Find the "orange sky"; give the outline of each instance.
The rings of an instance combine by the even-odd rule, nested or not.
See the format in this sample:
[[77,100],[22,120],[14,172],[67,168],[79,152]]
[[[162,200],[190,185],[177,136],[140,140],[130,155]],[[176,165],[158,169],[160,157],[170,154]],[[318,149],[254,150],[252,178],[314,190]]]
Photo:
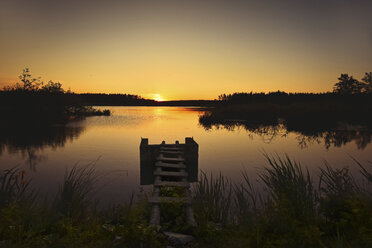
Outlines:
[[352,1],[342,0],[304,1],[298,0],[228,1],[212,0],[198,1],[125,1],[113,0],[107,1],[85,0],[79,1],[27,0],[4,0],[0,4],[0,86],[15,82],[23,67],[29,67],[34,76],[41,76],[45,81],[52,80],[61,82],[65,88],[77,92],[127,93],[140,95],[147,98],[170,99],[215,99],[219,94],[246,91],[259,92],[281,90],[293,92],[303,91],[318,92],[331,90],[340,73],[349,73],[360,79],[365,72],[372,71],[372,6],[371,1],[358,0]]

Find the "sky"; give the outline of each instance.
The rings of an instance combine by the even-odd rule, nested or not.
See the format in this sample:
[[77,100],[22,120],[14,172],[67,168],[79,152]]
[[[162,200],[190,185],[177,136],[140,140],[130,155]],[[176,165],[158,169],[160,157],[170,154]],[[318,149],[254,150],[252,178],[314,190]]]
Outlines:
[[245,92],[266,92],[280,90],[290,92],[321,92],[330,91],[341,73],[348,73],[359,79],[367,72],[372,71],[372,1],[366,0],[223,0],[101,0],[0,0],[0,87],[15,83],[23,68],[28,67],[33,75],[47,81],[51,80],[61,82],[64,88],[77,92],[106,93],[127,93],[160,100],[189,99],[215,99],[222,93]]

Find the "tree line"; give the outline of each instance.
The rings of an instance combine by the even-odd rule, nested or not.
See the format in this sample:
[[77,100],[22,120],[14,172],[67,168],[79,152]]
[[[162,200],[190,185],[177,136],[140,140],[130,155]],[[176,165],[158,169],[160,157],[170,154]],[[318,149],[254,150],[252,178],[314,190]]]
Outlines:
[[80,118],[91,115],[110,115],[110,110],[98,110],[86,105],[80,97],[69,90],[64,90],[61,83],[50,81],[44,83],[40,77],[36,78],[32,77],[29,69],[25,68],[19,77],[20,81],[12,86],[7,86],[0,90],[0,115],[4,117],[0,121],[0,126],[5,125],[5,126],[24,125],[27,123],[38,126],[48,124],[65,123],[72,119]]
[[285,104],[289,104],[297,102],[332,101],[336,101],[340,102],[343,101],[357,103],[363,101],[370,101],[372,94],[372,72],[367,72],[364,76],[361,81],[358,80],[346,73],[341,75],[338,79],[338,82],[334,84],[332,92],[318,93],[288,93],[283,91],[267,92],[269,93],[262,92],[256,93],[252,92],[238,92],[230,94],[222,94],[218,96],[218,101],[223,103],[240,104],[262,103]]
[[333,88],[333,92],[339,94],[355,94],[368,93],[372,93],[372,72],[366,72],[364,76],[360,81],[350,76],[346,73],[341,75],[338,79],[339,81],[335,84]]
[[32,95],[30,94],[39,95],[74,95],[76,99],[80,99],[80,102],[85,105],[96,105],[94,106],[103,105],[135,105],[141,103],[152,103],[156,101],[152,100],[143,99],[141,96],[129,94],[109,94],[97,93],[99,94],[91,93],[75,93],[70,90],[65,90],[60,82],[55,82],[51,80],[46,83],[43,82],[40,77],[35,78],[31,76],[30,70],[26,67],[19,76],[20,82],[18,82],[12,86],[5,86],[2,91],[0,89],[0,93],[6,93],[9,95],[16,95],[23,94]]

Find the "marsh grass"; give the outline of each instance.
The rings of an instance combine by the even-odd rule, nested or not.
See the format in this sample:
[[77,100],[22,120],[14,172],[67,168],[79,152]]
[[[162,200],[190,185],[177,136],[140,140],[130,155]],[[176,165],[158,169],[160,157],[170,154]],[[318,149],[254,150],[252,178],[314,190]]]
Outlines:
[[[254,187],[246,171],[242,171],[242,183],[227,183],[229,178],[208,176],[203,172],[198,186],[194,188],[195,201],[194,208],[202,218],[197,221],[201,224],[196,232],[202,247],[343,247],[370,247],[372,243],[372,196],[368,188],[360,186],[364,183],[370,183],[371,170],[355,160],[366,182],[357,182],[347,168],[335,169],[326,163],[319,168],[320,176],[314,179],[306,168],[302,167],[300,163],[293,160],[287,156],[270,155],[263,153],[268,165],[258,172],[259,185]],[[222,210],[229,216],[223,223],[220,214]],[[220,197],[220,195],[228,195],[228,197]]]
[[56,199],[55,206],[58,212],[64,215],[72,217],[75,219],[80,219],[85,217],[88,210],[93,207],[94,201],[91,197],[99,178],[95,171],[94,163],[88,165],[83,167],[78,167],[76,164],[70,171],[66,170],[64,180],[62,185],[61,185]]
[[84,166],[76,165],[66,171],[64,179],[53,202],[46,200],[35,204],[31,202],[20,200],[27,196],[29,191],[19,188],[12,178],[22,170],[15,168],[5,171],[1,178],[1,184],[9,196],[0,207],[0,247],[130,247],[165,247],[166,241],[164,235],[148,225],[150,209],[149,205],[144,197],[136,199],[133,193],[128,202],[124,204],[111,206],[110,208],[100,209],[96,208],[96,201],[93,196],[97,189],[97,184],[100,179],[95,170],[95,163]]
[[3,170],[0,175],[0,206],[4,206],[9,204],[18,202],[27,199],[32,201],[34,196],[33,192],[27,192],[30,182],[31,181],[26,179],[26,172],[16,167],[9,169]]
[[263,197],[253,185],[246,170],[243,170],[241,174],[244,181],[233,184],[233,196],[235,207],[235,212],[234,214],[236,219],[235,222],[240,223],[251,224],[255,216],[259,214],[260,208],[262,208],[264,201]]
[[195,185],[194,192],[194,202],[195,212],[197,219],[202,220],[204,219],[213,221],[214,222],[222,224],[226,224],[230,216],[230,207],[232,200],[232,182],[221,174],[220,173],[218,177],[214,177],[211,173],[209,177],[206,173],[201,171],[199,183]]
[[[372,172],[369,164],[363,165],[355,160],[355,166],[359,167],[364,182],[356,180],[347,168],[336,169],[326,163],[318,169],[321,174],[317,177],[288,156],[264,155],[268,164],[258,172],[258,185],[253,184],[249,174],[242,170],[242,182],[233,182],[228,178],[220,174],[216,176],[201,172],[199,183],[193,186],[193,207],[198,226],[191,231],[184,223],[184,216],[179,215],[182,206],[175,204],[162,205],[162,218],[166,221],[160,230],[149,226],[150,208],[145,194],[138,198],[133,194],[127,203],[113,206],[105,209],[97,209],[93,198],[99,178],[92,164],[84,167],[75,166],[67,171],[55,202],[35,205],[22,200],[31,191],[17,186],[14,176],[19,175],[18,184],[21,177],[21,170],[14,168],[3,172],[0,185],[2,192],[8,192],[0,208],[0,247],[166,247],[167,243],[162,231],[187,231],[195,236],[194,247],[372,247],[372,195],[370,189]],[[184,196],[184,190],[164,188],[162,194],[170,196]]]
[[265,167],[263,172],[259,174],[259,176],[269,193],[268,201],[268,205],[274,204],[278,204],[286,209],[287,213],[296,218],[300,217],[303,221],[307,220],[308,221],[313,219],[316,205],[315,201],[316,193],[313,188],[313,183],[308,170],[304,173],[299,163],[292,160],[285,154],[285,158],[280,158],[278,155],[270,157],[269,155],[264,154],[269,166]]

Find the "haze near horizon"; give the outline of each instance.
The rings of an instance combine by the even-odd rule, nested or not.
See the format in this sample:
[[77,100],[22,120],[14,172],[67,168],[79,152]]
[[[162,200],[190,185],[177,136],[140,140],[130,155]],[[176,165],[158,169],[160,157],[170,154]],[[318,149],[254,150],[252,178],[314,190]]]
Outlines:
[[213,1],[121,1],[117,0],[105,1],[92,0],[72,1],[20,0],[16,1],[4,0],[0,4],[0,87],[15,82],[23,67],[29,67],[33,76],[41,76],[44,81],[52,80],[61,82],[65,88],[77,92],[106,93],[127,93],[160,100],[187,99],[215,99],[219,94],[245,91],[264,92],[280,90],[291,92],[322,92],[331,90],[340,73],[349,73],[357,78],[372,69],[372,2],[364,0],[321,0],[306,1],[302,0],[226,1],[217,0]]

